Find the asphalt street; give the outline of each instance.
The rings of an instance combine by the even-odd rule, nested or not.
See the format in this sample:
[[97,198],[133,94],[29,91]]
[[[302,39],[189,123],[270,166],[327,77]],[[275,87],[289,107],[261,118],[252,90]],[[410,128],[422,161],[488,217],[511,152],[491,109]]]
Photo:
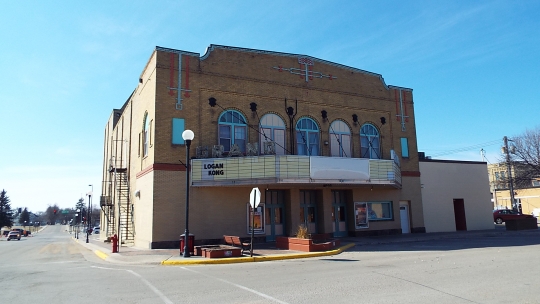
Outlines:
[[62,225],[48,227],[34,236],[15,241],[0,241],[2,291],[0,295],[0,303],[273,303],[519,303],[540,303],[539,277],[540,264],[535,261],[540,248],[540,235],[539,231],[509,232],[502,230],[486,233],[446,234],[434,239],[373,239],[361,242],[340,254],[311,258],[253,263],[167,267],[161,265],[112,263],[99,257],[91,250],[75,241]]

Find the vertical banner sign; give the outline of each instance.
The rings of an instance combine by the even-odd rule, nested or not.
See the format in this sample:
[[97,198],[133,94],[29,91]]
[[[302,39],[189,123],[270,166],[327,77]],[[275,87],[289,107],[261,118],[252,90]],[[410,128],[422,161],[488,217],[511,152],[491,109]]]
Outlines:
[[252,208],[252,214],[251,239],[250,256],[253,257],[253,246],[254,234],[255,210],[259,204],[260,202],[260,197],[261,193],[257,186],[253,188],[250,194],[250,204]]

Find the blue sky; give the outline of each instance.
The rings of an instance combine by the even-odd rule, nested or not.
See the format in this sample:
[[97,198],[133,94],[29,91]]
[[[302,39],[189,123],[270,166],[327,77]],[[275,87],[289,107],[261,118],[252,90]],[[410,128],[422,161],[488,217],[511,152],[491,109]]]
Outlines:
[[540,1],[265,1],[117,1],[85,3],[74,1],[3,1],[0,13],[0,125],[3,130],[0,143],[0,188],[6,190],[13,207],[27,207],[32,211],[44,211],[48,205],[71,207],[94,186],[95,203],[101,192],[101,178],[104,126],[113,108],[120,108],[137,84],[138,78],[156,45],[204,54],[209,44],[217,44],[307,55],[381,74],[387,84],[413,88],[419,150],[435,158],[480,161],[480,149],[485,149],[488,162],[498,162],[503,136],[514,136],[539,125],[540,65]]

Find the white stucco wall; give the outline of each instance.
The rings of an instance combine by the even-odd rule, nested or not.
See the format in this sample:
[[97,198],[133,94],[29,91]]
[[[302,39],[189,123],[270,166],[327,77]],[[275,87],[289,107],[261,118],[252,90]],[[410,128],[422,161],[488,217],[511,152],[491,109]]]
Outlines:
[[491,198],[487,168],[487,164],[482,162],[444,161],[429,160],[419,162],[420,167],[422,190],[422,199],[426,232],[447,232],[456,231],[454,212],[454,199],[463,199],[465,208],[467,230],[479,230],[494,229]]

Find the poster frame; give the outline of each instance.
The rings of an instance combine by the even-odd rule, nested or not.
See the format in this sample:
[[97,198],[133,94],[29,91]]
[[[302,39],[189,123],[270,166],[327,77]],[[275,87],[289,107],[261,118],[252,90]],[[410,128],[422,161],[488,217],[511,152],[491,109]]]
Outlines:
[[368,203],[366,202],[354,202],[354,212],[355,228],[358,229],[368,229],[369,227],[369,220],[367,215],[368,207]]

